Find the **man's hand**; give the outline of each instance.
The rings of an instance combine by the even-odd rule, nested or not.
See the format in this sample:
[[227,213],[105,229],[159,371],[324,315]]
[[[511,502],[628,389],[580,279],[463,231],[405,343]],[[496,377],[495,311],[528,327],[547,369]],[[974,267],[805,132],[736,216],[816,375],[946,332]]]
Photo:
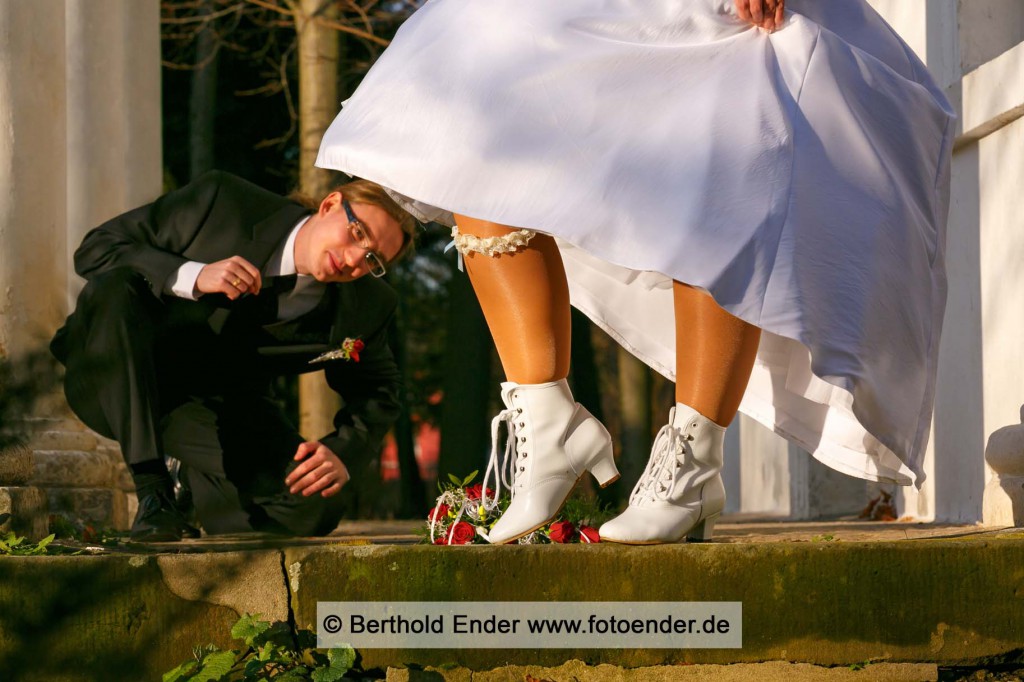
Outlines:
[[769,32],[773,31],[782,25],[784,17],[784,0],[734,0],[739,16],[744,19]]
[[348,470],[335,453],[318,441],[300,443],[294,457],[295,461],[306,460],[286,477],[285,483],[293,494],[300,493],[307,497],[319,492],[323,498],[334,496],[350,479]]
[[226,259],[209,264],[203,267],[196,280],[195,288],[198,294],[224,293],[230,300],[235,300],[244,293],[258,294],[262,284],[261,274],[258,268],[244,258],[236,255]]

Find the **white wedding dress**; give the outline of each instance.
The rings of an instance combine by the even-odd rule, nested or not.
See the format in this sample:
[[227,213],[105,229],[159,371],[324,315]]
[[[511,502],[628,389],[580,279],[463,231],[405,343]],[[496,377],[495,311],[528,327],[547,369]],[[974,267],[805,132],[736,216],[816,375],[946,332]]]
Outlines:
[[868,479],[920,485],[933,400],[938,345],[945,298],[944,253],[953,111],[919,60],[864,0],[788,0],[784,27],[770,35],[739,19],[730,0],[429,0],[404,25],[325,134],[317,164],[378,182],[418,217],[451,225],[453,212],[555,235],[566,264],[572,302],[638,357],[671,380],[675,371],[672,278],[708,290],[725,309],[764,330],[755,368],[740,409],[840,471]]

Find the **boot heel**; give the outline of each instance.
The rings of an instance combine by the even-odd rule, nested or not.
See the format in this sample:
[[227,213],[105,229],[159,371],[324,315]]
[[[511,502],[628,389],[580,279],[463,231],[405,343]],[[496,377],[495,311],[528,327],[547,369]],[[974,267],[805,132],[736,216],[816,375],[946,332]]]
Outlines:
[[702,520],[687,533],[687,539],[693,541],[710,541],[713,535],[714,527],[720,515],[721,514],[714,514]]
[[595,463],[589,468],[590,472],[595,478],[602,489],[613,483],[621,477],[614,460],[612,444],[609,442],[604,449],[597,457]]

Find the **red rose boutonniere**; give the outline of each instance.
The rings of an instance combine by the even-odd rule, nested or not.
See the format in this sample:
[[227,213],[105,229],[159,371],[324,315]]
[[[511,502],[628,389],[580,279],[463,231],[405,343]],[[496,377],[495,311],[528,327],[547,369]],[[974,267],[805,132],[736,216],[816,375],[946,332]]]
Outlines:
[[339,348],[324,353],[311,360],[310,364],[340,359],[348,361],[359,362],[360,360],[359,353],[365,348],[365,344],[361,339],[345,338]]

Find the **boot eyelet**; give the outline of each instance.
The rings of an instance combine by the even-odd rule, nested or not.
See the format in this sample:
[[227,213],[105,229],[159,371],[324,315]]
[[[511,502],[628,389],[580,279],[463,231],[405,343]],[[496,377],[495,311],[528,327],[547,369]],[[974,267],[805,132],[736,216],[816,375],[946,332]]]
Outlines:
[[519,422],[518,425],[521,428],[525,428],[525,423],[523,422]]
[[521,472],[525,472],[525,467],[520,467],[519,470]]

